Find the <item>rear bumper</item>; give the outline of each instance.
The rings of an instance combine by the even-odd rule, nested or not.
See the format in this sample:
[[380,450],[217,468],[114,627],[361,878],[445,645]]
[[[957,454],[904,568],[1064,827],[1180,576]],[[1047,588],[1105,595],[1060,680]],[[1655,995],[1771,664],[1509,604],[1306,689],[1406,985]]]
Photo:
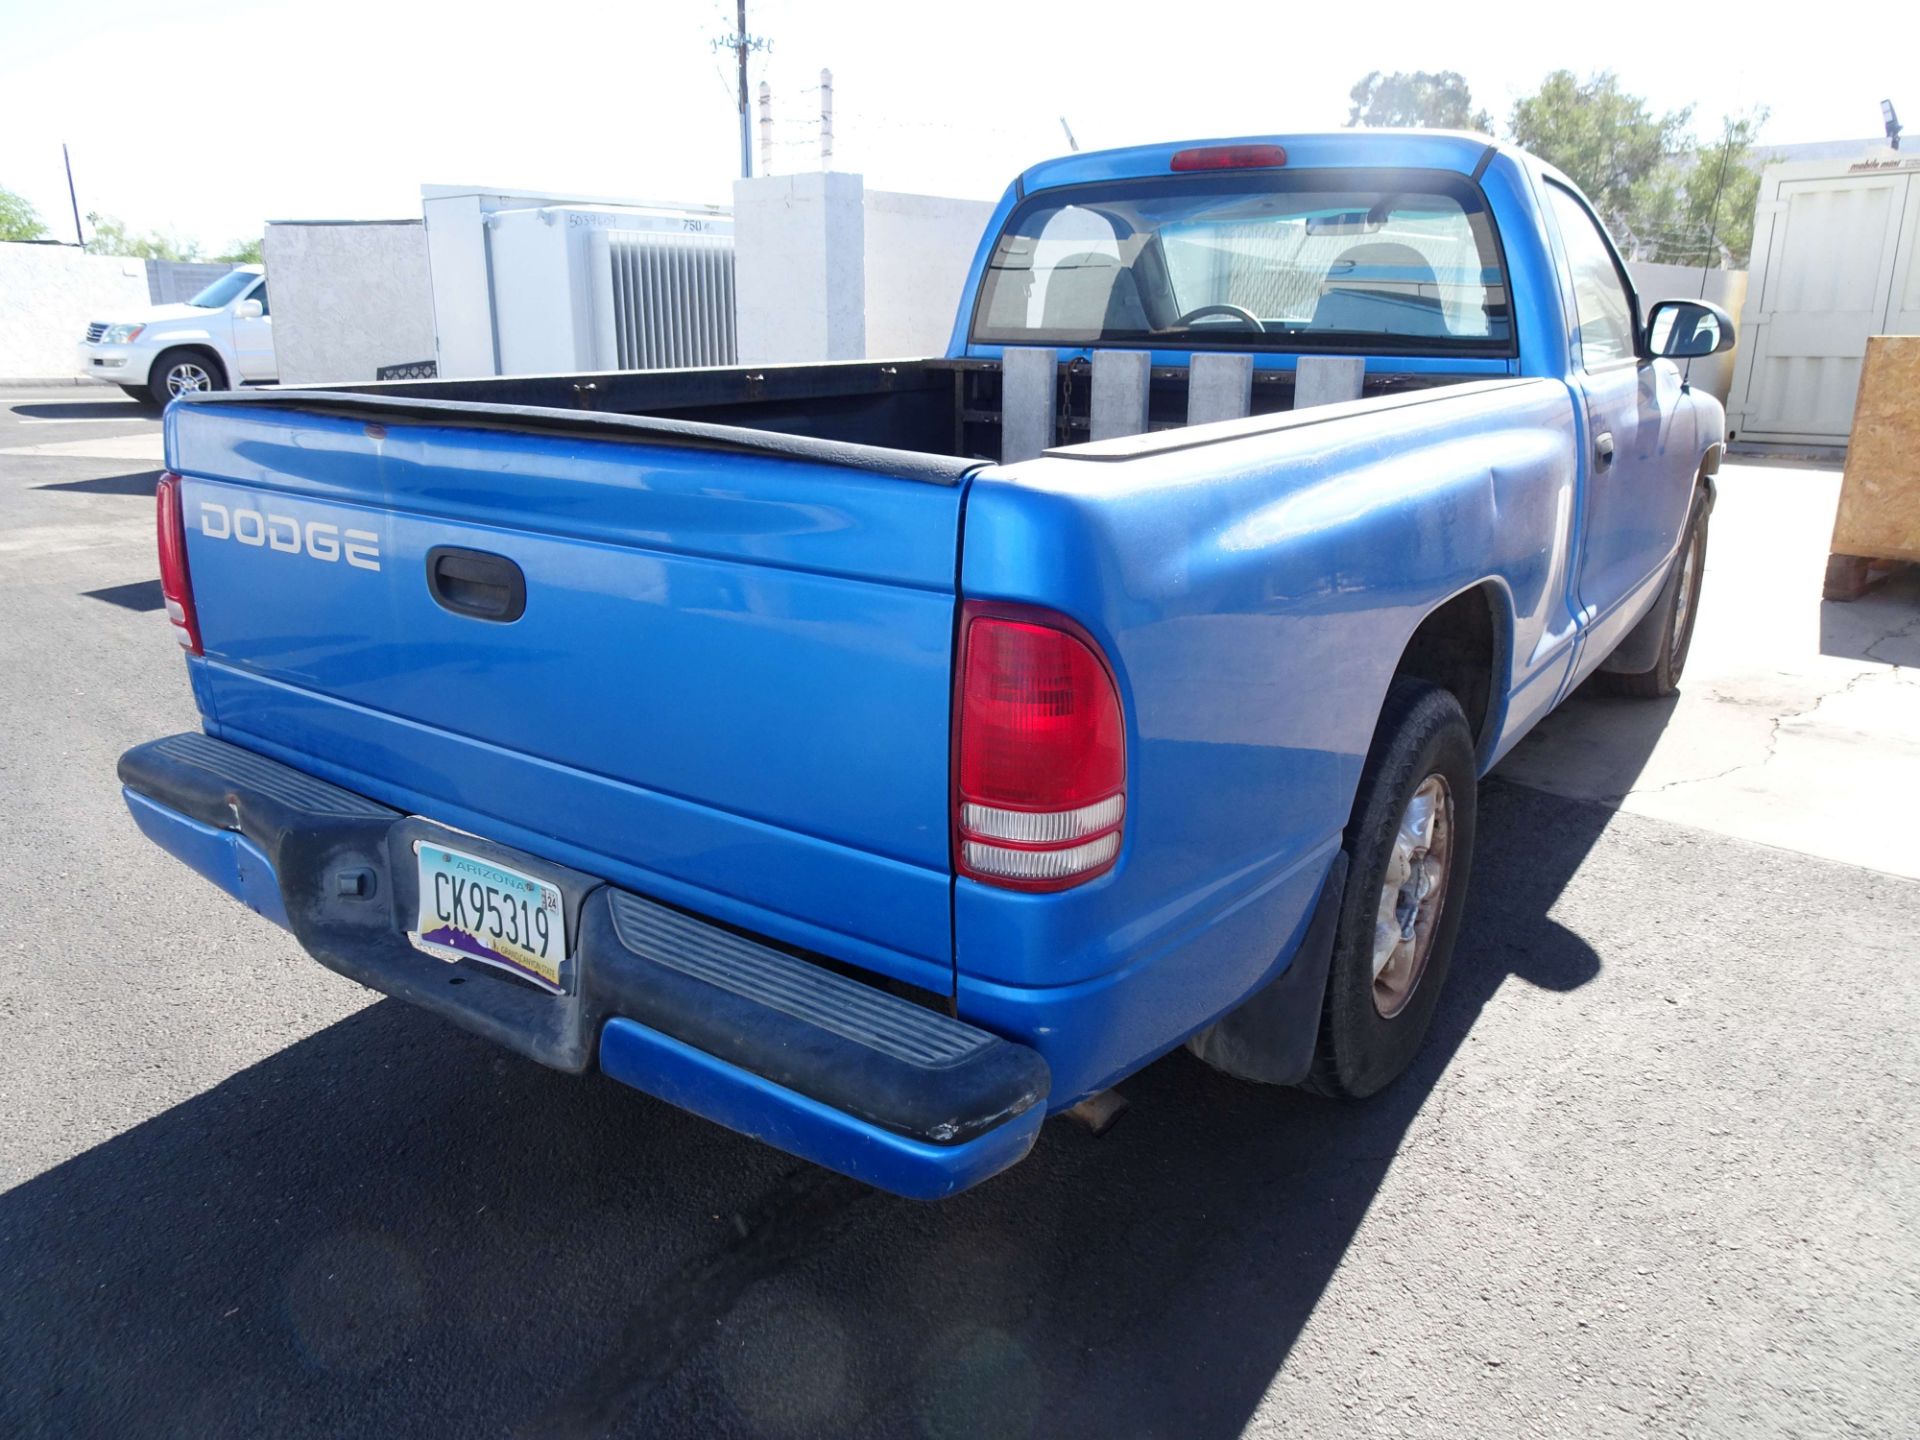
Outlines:
[[[236,746],[191,733],[142,745],[122,756],[120,774],[129,808],[142,833],[249,907],[293,932],[320,963],[557,1068],[578,1072],[594,1065],[621,1082],[839,1172],[909,1198],[934,1199],[965,1189],[1023,1159],[1037,1136],[1051,1079],[1039,1053],[783,951],[575,871],[466,835],[456,835]],[[574,943],[569,994],[551,995],[473,962],[448,963],[415,949],[404,936],[416,911],[414,841],[439,834],[464,850],[537,871],[560,886]]]

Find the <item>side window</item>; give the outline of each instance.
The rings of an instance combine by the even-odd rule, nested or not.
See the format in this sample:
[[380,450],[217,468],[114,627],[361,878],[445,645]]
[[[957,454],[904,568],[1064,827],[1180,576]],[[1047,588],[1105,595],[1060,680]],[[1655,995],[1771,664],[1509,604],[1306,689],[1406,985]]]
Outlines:
[[262,316],[270,314],[268,302],[268,291],[267,282],[263,279],[259,286],[254,290],[248,298],[258,301],[262,308]]
[[1636,355],[1632,304],[1616,270],[1611,249],[1592,216],[1572,195],[1550,183],[1545,189],[1569,259],[1576,309],[1573,337],[1579,347],[1582,366],[1589,371]]

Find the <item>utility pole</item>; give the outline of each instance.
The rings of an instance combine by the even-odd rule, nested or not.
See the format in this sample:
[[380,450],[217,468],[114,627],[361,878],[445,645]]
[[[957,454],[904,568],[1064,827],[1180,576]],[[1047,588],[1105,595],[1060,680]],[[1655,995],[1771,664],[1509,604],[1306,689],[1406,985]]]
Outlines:
[[748,67],[749,39],[746,27],[746,0],[737,0],[737,26],[735,40],[738,74],[738,102],[739,110],[741,175],[744,180],[752,176],[748,106]]
[[773,122],[771,114],[769,83],[763,81],[758,84],[758,100],[760,140],[760,174],[767,175],[772,173]]
[[85,237],[81,227],[76,194],[72,174],[70,156],[67,145],[63,142],[62,148],[73,218],[75,226],[77,243],[85,250]]
[[831,69],[823,68],[820,73],[820,167],[823,172],[831,170],[833,154],[833,83]]
[[736,7],[736,33],[713,40],[710,47],[715,51],[730,50],[735,53],[737,69],[737,102],[739,127],[741,179],[752,178],[751,122],[748,73],[748,55],[754,52],[770,52],[772,42],[749,35],[746,28],[746,0],[737,0]]

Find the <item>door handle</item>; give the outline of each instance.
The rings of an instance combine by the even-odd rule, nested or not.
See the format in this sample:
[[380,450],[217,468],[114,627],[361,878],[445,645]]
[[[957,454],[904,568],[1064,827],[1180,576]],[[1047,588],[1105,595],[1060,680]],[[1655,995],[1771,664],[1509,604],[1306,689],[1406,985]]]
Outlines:
[[524,613],[526,602],[525,576],[517,564],[504,556],[460,547],[440,546],[429,550],[426,560],[427,584],[435,603],[455,614],[498,623],[514,622]]
[[1614,442],[1611,432],[1603,431],[1596,435],[1594,443],[1595,464],[1598,469],[1606,469],[1610,467],[1614,457]]

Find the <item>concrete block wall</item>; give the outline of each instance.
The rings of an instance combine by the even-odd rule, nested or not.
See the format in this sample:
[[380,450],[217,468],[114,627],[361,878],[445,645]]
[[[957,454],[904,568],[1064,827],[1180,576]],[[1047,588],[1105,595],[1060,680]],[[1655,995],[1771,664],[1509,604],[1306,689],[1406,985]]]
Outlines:
[[424,222],[418,220],[269,223],[263,252],[270,279],[274,344],[281,384],[373,380],[379,367],[434,359],[435,350],[434,309]]
[[734,185],[735,282],[738,354],[742,364],[857,359],[865,356],[865,230],[862,181],[859,175],[818,172],[738,181]]
[[0,242],[0,383],[77,380],[77,347],[91,321],[116,319],[150,304],[146,262],[139,259],[88,255],[71,246]]

